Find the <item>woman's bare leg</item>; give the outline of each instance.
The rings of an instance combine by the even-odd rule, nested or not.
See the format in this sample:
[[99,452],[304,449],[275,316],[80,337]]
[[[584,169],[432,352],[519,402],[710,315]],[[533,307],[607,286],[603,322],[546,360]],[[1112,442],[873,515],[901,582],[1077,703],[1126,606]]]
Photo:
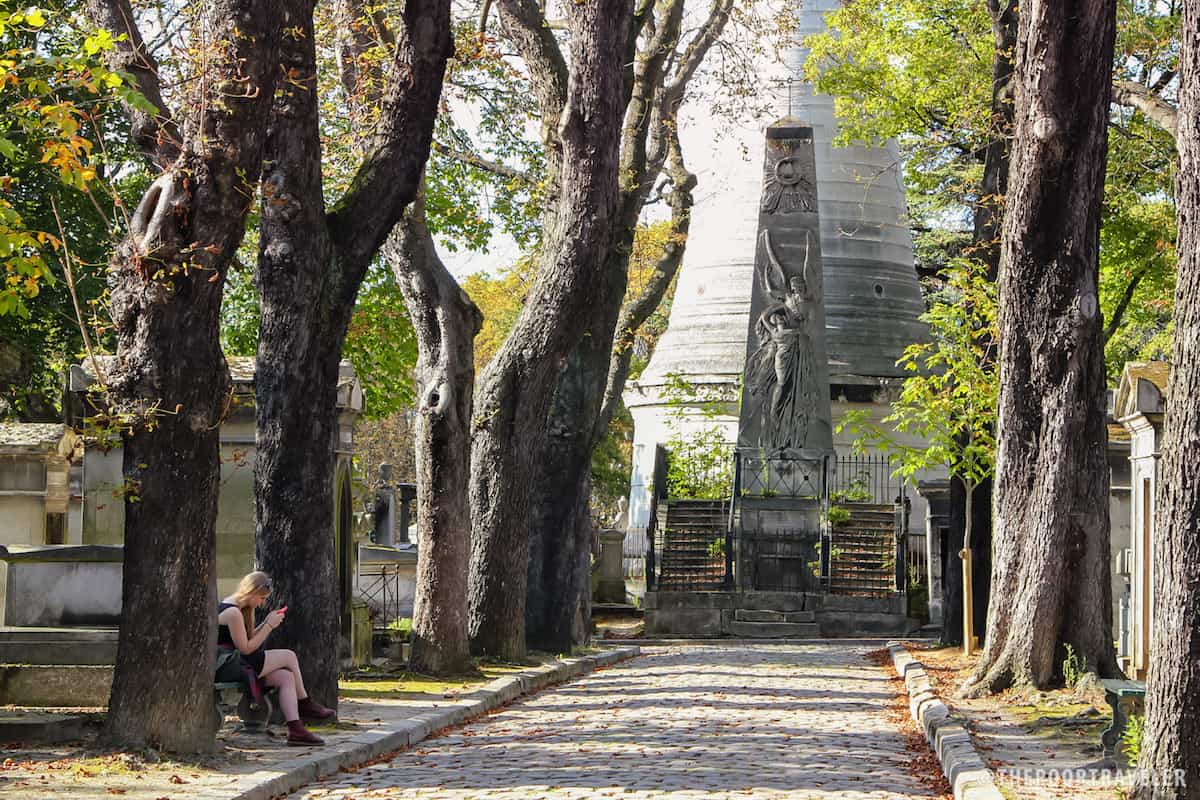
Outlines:
[[259,675],[264,677],[279,670],[287,670],[293,675],[296,694],[298,698],[302,700],[308,696],[303,680],[295,653],[291,650],[281,649],[265,650],[264,666]]
[[299,719],[297,691],[293,673],[286,669],[278,669],[268,674],[263,674],[262,678],[263,682],[278,689],[279,703],[286,721],[291,722]]

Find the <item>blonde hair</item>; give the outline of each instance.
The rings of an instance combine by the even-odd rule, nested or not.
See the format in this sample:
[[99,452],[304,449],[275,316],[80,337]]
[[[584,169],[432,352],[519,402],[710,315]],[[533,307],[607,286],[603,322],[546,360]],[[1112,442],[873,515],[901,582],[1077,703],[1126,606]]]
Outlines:
[[248,637],[253,637],[254,629],[254,608],[247,602],[255,596],[269,593],[271,584],[270,576],[266,573],[261,571],[254,571],[244,576],[239,583],[237,588],[230,598],[241,611],[245,624]]

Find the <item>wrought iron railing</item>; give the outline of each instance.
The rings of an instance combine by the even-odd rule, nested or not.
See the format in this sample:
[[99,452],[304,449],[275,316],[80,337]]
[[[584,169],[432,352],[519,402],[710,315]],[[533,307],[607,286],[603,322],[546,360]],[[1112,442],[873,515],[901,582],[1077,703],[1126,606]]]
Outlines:
[[827,468],[825,458],[775,458],[753,453],[741,452],[737,457],[739,463],[737,470],[740,496],[770,497],[774,496],[822,500],[824,487],[823,474]]
[[726,554],[727,546],[723,531],[704,526],[690,527],[670,527],[662,526],[658,528],[656,549],[661,555],[657,568],[657,579],[656,588],[661,591],[717,591],[725,588],[726,576]]
[[364,566],[360,568],[358,590],[359,598],[367,603],[370,609],[373,627],[385,627],[392,622],[403,617],[403,598],[401,592],[401,571],[398,565]]
[[647,591],[657,590],[658,560],[658,552],[656,548],[656,540],[659,527],[659,518],[660,504],[665,501],[667,494],[666,484],[668,465],[668,457],[666,449],[662,445],[656,446],[654,468],[651,478],[651,494],[646,532],[646,547],[645,566]]
[[906,537],[906,580],[911,584],[925,584],[928,580],[929,558],[927,538],[925,532],[907,532]]
[[846,454],[837,456],[836,467],[830,481],[830,494],[833,501],[860,502],[880,504],[893,504],[904,496],[904,479],[893,474],[898,466],[897,462],[885,454]]

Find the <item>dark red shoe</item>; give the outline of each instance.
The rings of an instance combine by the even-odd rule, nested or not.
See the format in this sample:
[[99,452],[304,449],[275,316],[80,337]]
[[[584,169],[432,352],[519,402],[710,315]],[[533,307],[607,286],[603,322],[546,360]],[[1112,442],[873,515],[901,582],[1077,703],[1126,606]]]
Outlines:
[[287,741],[290,746],[318,746],[324,744],[324,740],[310,732],[299,719],[287,723],[288,732]]
[[335,716],[335,710],[328,708],[313,700],[310,696],[300,700],[298,704],[298,709],[302,719],[311,720],[326,720]]

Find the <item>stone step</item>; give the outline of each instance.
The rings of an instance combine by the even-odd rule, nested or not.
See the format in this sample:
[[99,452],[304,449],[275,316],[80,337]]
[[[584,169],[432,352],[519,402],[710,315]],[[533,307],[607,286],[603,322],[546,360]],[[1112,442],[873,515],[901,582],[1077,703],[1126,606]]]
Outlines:
[[704,533],[713,532],[723,535],[727,529],[726,521],[722,519],[704,520],[680,520],[673,518],[668,520],[663,528],[664,532],[700,532]]
[[730,625],[729,632],[731,636],[738,638],[768,639],[773,638],[818,638],[820,634],[820,626],[814,622],[804,623],[782,622],[752,622],[732,621]]
[[815,623],[815,611],[796,611],[788,612],[769,610],[740,608],[735,610],[735,621],[754,623]]
[[0,664],[69,665],[111,665],[115,663],[118,632],[116,628],[76,629],[70,628],[6,627],[0,629]]
[[81,715],[56,714],[22,709],[0,711],[0,742],[8,743],[17,742],[57,743],[81,738],[85,717]]

